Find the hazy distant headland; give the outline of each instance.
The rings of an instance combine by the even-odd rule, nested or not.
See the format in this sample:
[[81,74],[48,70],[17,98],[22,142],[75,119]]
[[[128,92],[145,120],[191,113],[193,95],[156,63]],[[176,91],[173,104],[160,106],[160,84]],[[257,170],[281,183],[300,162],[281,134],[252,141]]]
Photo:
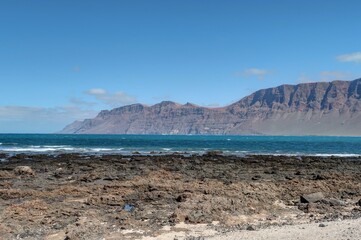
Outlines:
[[306,83],[295,85],[283,85],[273,88],[259,90],[228,106],[217,108],[208,108],[189,103],[182,105],[174,102],[166,101],[150,106],[139,104],[134,104],[100,112],[95,118],[82,121],[77,121],[65,127],[60,133],[89,134],[193,134],[216,135],[241,135],[245,134],[268,135],[324,135],[357,136],[361,135],[361,78],[353,81],[341,81]]

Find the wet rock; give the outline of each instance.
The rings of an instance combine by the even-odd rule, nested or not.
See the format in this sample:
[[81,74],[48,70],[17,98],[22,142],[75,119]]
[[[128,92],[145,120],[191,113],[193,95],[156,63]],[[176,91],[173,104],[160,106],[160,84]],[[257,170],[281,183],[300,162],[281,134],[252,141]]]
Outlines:
[[14,170],[14,172],[16,175],[20,175],[35,176],[35,173],[31,167],[27,166],[17,166]]
[[315,192],[317,193],[305,194],[307,195],[302,195],[300,198],[301,203],[312,203],[320,201],[324,199],[324,196],[322,192]]
[[204,155],[211,156],[218,156],[223,154],[223,151],[219,150],[213,150],[206,152],[206,154]]

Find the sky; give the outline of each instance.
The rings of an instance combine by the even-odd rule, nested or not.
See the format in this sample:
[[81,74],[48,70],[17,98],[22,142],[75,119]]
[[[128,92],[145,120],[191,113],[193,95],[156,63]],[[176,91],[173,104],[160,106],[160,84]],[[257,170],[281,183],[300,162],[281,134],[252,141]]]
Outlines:
[[316,0],[121,0],[1,0],[0,8],[0,133],[51,133],[59,131],[66,125],[76,120],[95,117],[99,111],[136,103],[151,105],[167,100],[184,104],[188,102],[208,107],[225,106],[239,100],[257,90],[285,84],[295,84],[318,81],[353,80],[361,77],[360,13],[361,1]]

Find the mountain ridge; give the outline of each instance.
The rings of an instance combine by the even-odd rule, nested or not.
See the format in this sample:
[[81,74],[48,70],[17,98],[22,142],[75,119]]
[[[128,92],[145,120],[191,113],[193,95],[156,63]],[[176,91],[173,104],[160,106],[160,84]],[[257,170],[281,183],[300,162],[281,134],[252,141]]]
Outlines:
[[191,103],[181,104],[170,101],[164,101],[150,106],[139,103],[101,111],[95,118],[82,121],[76,121],[63,129],[60,133],[103,134],[190,134],[225,135],[229,134],[236,135],[252,134],[273,135],[341,135],[350,136],[361,135],[361,78],[353,81],[342,81],[303,83],[295,85],[286,84],[271,88],[261,89],[227,106],[214,108],[204,107]]

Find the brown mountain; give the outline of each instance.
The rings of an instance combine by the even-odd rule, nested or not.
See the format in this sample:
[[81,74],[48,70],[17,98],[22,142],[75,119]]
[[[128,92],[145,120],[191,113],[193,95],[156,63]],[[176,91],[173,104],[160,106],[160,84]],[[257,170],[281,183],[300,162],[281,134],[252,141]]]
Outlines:
[[361,135],[361,78],[353,81],[342,81],[307,83],[295,85],[283,85],[273,88],[259,90],[235,103],[221,108],[207,108],[188,103],[183,105],[167,101],[151,106],[135,104],[108,110],[101,111],[95,118],[82,121],[77,121],[65,127],[60,133],[101,134],[236,134],[297,135],[341,135],[350,136]]

